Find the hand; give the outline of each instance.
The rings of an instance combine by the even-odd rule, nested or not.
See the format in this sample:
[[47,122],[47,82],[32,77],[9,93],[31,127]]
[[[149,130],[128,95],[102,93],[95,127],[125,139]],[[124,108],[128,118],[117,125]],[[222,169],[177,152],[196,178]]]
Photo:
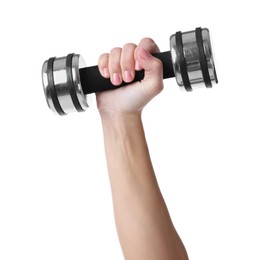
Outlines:
[[144,107],[151,99],[162,91],[163,87],[163,75],[162,64],[160,60],[152,56],[151,53],[155,53],[159,52],[159,48],[151,38],[143,38],[138,46],[131,43],[126,44],[123,48],[115,48],[111,50],[110,54],[106,53],[100,56],[98,64],[101,75],[106,78],[110,78],[112,84],[116,86],[120,85],[122,81],[131,82],[135,76],[135,70],[140,70],[144,69],[145,73],[144,79],[140,82],[136,82],[114,90],[97,93],[97,105],[101,115],[103,114],[118,115],[141,113],[141,112]]

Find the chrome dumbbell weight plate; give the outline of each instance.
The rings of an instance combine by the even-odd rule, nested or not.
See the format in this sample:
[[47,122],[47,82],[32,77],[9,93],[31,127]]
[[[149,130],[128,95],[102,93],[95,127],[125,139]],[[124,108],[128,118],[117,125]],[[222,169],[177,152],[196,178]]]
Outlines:
[[86,66],[83,58],[79,55],[75,54],[70,54],[66,56],[59,58],[51,58],[44,62],[42,69],[42,78],[45,96],[48,105],[51,110],[60,115],[64,115],[71,112],[81,112],[85,111],[88,107],[86,96],[83,92],[80,79],[79,70],[80,69]]
[[212,83],[213,84],[218,82],[211,48],[209,30],[198,28],[194,31],[190,31],[184,33],[178,32],[170,37],[170,43],[172,58],[176,80],[179,86],[184,87],[188,92],[196,88],[205,86],[206,87],[212,87]]

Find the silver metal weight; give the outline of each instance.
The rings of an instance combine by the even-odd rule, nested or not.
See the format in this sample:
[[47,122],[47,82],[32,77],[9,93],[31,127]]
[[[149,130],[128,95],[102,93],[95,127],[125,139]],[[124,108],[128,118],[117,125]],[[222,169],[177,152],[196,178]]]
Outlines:
[[212,84],[218,83],[211,46],[209,30],[205,28],[203,29],[198,28],[192,31],[182,33],[178,32],[170,37],[170,47],[172,58],[173,66],[177,83],[180,87],[184,87],[187,91],[202,87],[212,87]]
[[53,112],[60,115],[64,115],[73,112],[80,112],[84,111],[89,107],[87,101],[87,96],[83,92],[80,79],[79,70],[85,66],[85,62],[82,56],[77,54],[72,55],[58,58],[50,58],[49,60],[45,61],[42,67],[42,79],[46,100],[49,107]]

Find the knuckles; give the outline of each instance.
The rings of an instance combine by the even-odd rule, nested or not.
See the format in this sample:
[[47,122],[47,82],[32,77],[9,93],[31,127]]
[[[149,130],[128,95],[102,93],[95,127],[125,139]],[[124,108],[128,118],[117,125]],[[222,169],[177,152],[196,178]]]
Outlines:
[[111,55],[117,54],[121,53],[122,49],[123,48],[117,47],[115,47],[111,49],[110,54]]
[[124,44],[124,45],[122,49],[125,50],[134,50],[135,49],[137,45],[133,43],[128,43]]
[[[118,65],[122,67],[131,68],[135,65],[131,63],[133,63],[131,57],[132,54],[135,60],[136,55],[136,51],[139,46],[153,53],[158,51],[158,48],[156,44],[153,39],[148,37],[143,37],[145,38],[142,38],[138,46],[136,44],[132,43],[128,43],[124,44],[122,48],[120,47],[115,47],[111,49],[109,53],[104,53],[99,57],[98,64],[100,68],[103,68],[108,66],[117,67]],[[153,67],[158,70],[163,70],[162,62],[158,59],[154,59],[152,61],[153,63]]]
[[145,37],[141,39],[140,44],[144,44],[145,43],[153,45],[155,45],[155,43],[153,39],[148,37]]
[[98,65],[99,69],[103,69],[108,66],[109,55],[108,53],[104,53],[100,55],[98,61]]
[[139,44],[139,46],[143,46],[144,48],[146,47],[147,49],[149,45],[149,49],[156,49],[157,47],[157,46],[153,39],[148,37],[144,37],[143,40],[142,38]]

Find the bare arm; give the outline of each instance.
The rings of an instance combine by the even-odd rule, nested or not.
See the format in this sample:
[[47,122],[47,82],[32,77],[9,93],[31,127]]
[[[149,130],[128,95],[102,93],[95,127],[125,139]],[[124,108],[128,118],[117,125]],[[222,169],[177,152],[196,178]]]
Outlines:
[[[135,83],[123,89],[116,90],[106,93],[97,94],[97,100],[103,126],[106,155],[111,187],[116,225],[120,242],[126,260],[141,260],[145,259],[154,260],[187,260],[188,258],[184,247],[173,225],[163,198],[156,180],[149,154],[141,118],[141,113],[144,106],[157,94],[162,90],[162,72],[161,63],[150,55],[149,52],[158,51],[157,46],[149,39],[144,39],[136,49],[136,45],[127,45],[122,49],[113,49],[110,55],[105,55],[101,56],[99,64],[100,69],[105,77],[111,76],[111,81],[115,84],[120,84],[122,79],[131,81],[131,78],[127,79],[127,74],[133,77],[134,73],[134,67],[140,69],[145,68],[145,78],[142,83]],[[124,73],[126,66],[128,72]],[[115,76],[116,71],[119,75]],[[136,60],[138,63],[136,67]]]

